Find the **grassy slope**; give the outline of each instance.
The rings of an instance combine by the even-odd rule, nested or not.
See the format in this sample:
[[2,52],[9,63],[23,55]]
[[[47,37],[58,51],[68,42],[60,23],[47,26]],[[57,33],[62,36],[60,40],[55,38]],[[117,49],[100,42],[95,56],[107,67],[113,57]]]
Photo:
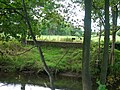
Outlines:
[[[28,52],[25,53],[17,56],[16,55],[21,53],[27,50],[33,46],[28,46],[24,47],[20,45],[21,44],[16,41],[9,41],[8,43],[4,42],[5,43],[1,42],[0,43],[0,51],[4,52],[2,56],[2,52],[0,58],[0,66],[2,67],[1,70],[4,71],[26,71],[30,70],[30,71],[32,70],[36,72],[38,72],[42,70],[43,70],[43,66],[41,62],[39,54],[37,50],[37,48],[34,48]],[[54,70],[56,69],[58,71],[73,71],[77,72],[81,71],[81,50],[80,50],[73,48],[61,48],[53,47],[55,48],[51,47],[42,47],[43,53],[45,57],[45,59],[49,67],[50,68]]]
[[[31,50],[30,51],[18,56],[15,56],[16,54],[21,53],[31,48],[33,46],[25,46],[27,47],[22,46],[19,42],[15,41],[3,42],[0,41],[0,51],[5,52],[3,54],[3,56],[1,52],[0,53],[0,70],[5,71],[19,71],[32,70],[36,72],[42,71],[43,70],[43,66],[41,62],[39,54],[37,48],[35,48]],[[81,72],[81,66],[82,54],[82,50],[73,48],[67,48],[49,47],[44,47],[46,46],[42,47],[43,53],[45,57],[46,62],[49,67],[50,68],[57,71],[68,71],[77,72]],[[93,66],[96,59],[97,61],[97,42],[96,43],[92,42],[92,45],[90,46],[94,47],[91,49],[91,58],[92,64]],[[119,51],[116,51],[115,58],[117,61],[118,63],[119,61],[119,55],[120,55]],[[97,40],[96,37],[92,37],[93,41],[94,41]],[[119,65],[115,65],[117,69],[119,66]],[[120,37],[118,37],[117,39],[119,42],[120,38],[119,40]],[[102,52],[101,53],[102,55]]]

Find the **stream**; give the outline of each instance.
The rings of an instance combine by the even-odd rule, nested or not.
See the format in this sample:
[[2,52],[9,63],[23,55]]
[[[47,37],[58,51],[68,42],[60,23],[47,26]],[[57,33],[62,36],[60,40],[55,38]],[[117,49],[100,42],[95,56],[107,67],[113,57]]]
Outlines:
[[[50,86],[48,77],[44,75],[37,75],[23,74],[7,73],[1,73],[0,71],[0,90],[51,90],[49,86]],[[80,78],[64,77],[58,76],[60,77],[55,77],[55,87],[56,89],[54,90],[82,90],[81,78],[80,80]]]

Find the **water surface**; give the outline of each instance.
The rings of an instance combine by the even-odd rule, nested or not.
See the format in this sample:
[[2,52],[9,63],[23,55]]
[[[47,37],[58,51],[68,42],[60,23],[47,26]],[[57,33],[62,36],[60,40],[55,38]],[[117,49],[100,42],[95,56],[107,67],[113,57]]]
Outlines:
[[[38,75],[22,74],[6,73],[0,73],[0,90],[51,90],[50,87],[50,85],[48,77],[44,75]],[[54,90],[82,90],[81,78],[80,80],[80,78],[60,77],[61,76],[55,78],[55,87],[56,89]]]
[[[36,85],[32,85],[26,84],[24,88],[23,87],[22,85],[18,84],[10,84],[0,83],[0,90],[52,90],[50,88]],[[61,89],[54,89],[57,90],[63,90]]]

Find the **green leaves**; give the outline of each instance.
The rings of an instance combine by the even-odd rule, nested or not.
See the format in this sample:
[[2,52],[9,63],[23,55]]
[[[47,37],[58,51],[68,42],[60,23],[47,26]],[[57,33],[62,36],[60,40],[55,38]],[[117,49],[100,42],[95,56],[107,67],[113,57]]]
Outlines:
[[[12,0],[12,2],[9,0],[1,0],[0,3],[0,25],[2,28],[0,29],[0,33],[6,34],[4,36],[8,35],[9,34],[11,36],[16,38],[18,34],[20,36],[24,34],[26,37],[27,35],[27,28],[24,18],[25,18],[24,16],[22,2],[21,0]],[[59,19],[56,13],[56,11],[54,14],[55,8],[55,4],[57,8],[57,6],[53,1],[49,0],[25,0],[26,8],[27,6],[27,11],[29,16],[28,16],[35,34],[40,34],[40,30],[41,31],[39,26],[38,26],[41,21],[42,25],[44,25],[45,28],[47,26],[49,28],[51,27],[50,23],[52,23],[56,26],[56,25],[54,24],[59,23]],[[56,18],[53,18],[54,17]]]
[[97,90],[107,90],[106,87],[106,85],[102,85],[99,80],[97,83],[99,86]]
[[[40,35],[40,33],[44,34],[48,34],[49,30],[52,34],[56,34],[60,35],[62,34],[66,35],[70,35],[70,32],[73,27],[71,28],[70,26],[73,24],[69,24],[59,12],[58,14],[57,8],[62,7],[64,8],[64,6],[56,3],[55,2],[54,0],[25,0],[25,4],[27,8],[27,10],[28,16],[30,21],[35,35]],[[0,33],[5,34],[4,36],[11,36],[17,38],[20,36],[19,39],[20,39],[22,35],[26,36],[28,35],[29,37],[28,28],[26,24],[24,15],[23,10],[22,1],[20,0],[12,0],[12,2],[9,1],[11,0],[1,0],[0,3]],[[66,10],[66,14],[68,12],[67,8]]]

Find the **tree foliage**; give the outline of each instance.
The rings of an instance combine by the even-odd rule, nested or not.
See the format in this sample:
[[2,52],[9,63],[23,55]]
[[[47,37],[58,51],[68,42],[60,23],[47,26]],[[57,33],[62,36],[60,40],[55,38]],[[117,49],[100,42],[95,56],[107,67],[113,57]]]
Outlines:
[[[46,32],[48,33],[49,31],[52,32],[61,33],[62,31],[61,27],[65,27],[65,26],[63,18],[54,10],[60,6],[56,4],[53,1],[49,0],[44,0],[46,1],[40,0],[30,0],[32,1],[26,0],[25,3],[27,8],[27,12],[29,12],[29,16],[28,14],[29,19],[30,19],[34,34],[36,35],[40,35],[40,32]],[[0,33],[2,33],[2,35],[1,37],[6,39],[10,38],[10,36],[17,38],[20,38],[22,36],[26,37],[28,35],[29,37],[29,33],[26,27],[26,22],[24,20],[23,9],[22,4],[20,0],[14,1],[16,0],[1,0],[0,3],[0,22],[1,20],[0,24],[1,28],[0,29]],[[52,33],[54,34],[56,33]]]

